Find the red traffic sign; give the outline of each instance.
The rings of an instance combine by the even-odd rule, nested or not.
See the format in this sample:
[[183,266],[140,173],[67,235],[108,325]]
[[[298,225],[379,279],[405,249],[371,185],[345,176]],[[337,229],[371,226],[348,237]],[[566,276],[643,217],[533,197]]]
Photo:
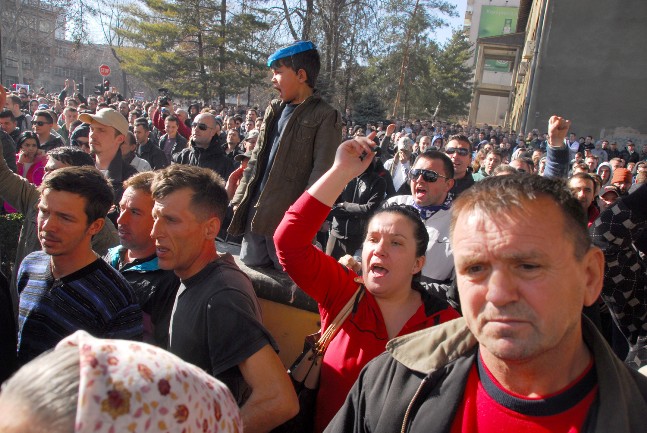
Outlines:
[[108,65],[102,64],[101,66],[100,64],[99,71],[101,76],[106,77],[110,75],[111,71],[110,67]]

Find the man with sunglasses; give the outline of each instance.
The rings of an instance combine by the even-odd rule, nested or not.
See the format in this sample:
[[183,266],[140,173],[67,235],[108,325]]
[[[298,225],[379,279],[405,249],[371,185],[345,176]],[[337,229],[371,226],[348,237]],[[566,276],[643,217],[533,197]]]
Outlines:
[[445,148],[445,152],[452,162],[454,169],[454,185],[450,191],[453,198],[457,198],[461,193],[470,187],[475,183],[471,170],[471,163],[472,159],[471,144],[469,138],[464,135],[451,135]]
[[451,279],[454,267],[453,256],[449,241],[450,208],[452,201],[449,192],[454,185],[454,169],[451,159],[443,153],[436,150],[428,150],[417,157],[408,173],[408,177],[412,194],[392,197],[385,202],[387,206],[393,203],[411,205],[418,210],[429,234],[429,241],[426,252],[426,261],[422,271],[422,283],[434,283],[445,282]]
[[46,152],[52,149],[66,145],[59,137],[54,136],[51,132],[54,124],[54,120],[51,114],[45,110],[39,110],[34,113],[34,119],[32,122],[33,131],[38,135],[39,141],[41,144],[41,149]]
[[172,159],[174,163],[184,164],[208,168],[219,174],[223,179],[227,179],[234,169],[234,164],[233,160],[227,157],[223,149],[221,139],[218,133],[219,129],[216,118],[211,113],[200,113],[194,120],[192,124],[192,133],[190,137],[188,146],[179,153],[173,154]]

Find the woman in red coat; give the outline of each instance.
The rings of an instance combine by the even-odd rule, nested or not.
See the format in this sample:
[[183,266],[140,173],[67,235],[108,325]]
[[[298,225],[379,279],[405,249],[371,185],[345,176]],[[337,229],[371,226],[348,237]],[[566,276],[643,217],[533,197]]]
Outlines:
[[363,294],[326,351],[322,365],[314,431],[321,432],[342,405],[351,387],[366,364],[385,350],[387,341],[397,336],[420,330],[455,318],[460,315],[443,300],[434,298],[421,287],[417,280],[424,264],[428,235],[419,215],[413,208],[400,206],[389,207],[378,210],[369,221],[362,254],[362,276],[360,277],[312,245],[311,241],[347,183],[365,170],[373,159],[372,147],[374,143],[364,136],[343,142],[338,149],[333,166],[290,207],[274,236],[278,257],[286,271],[298,286],[318,302],[323,330],[327,328],[343,307],[361,286]]

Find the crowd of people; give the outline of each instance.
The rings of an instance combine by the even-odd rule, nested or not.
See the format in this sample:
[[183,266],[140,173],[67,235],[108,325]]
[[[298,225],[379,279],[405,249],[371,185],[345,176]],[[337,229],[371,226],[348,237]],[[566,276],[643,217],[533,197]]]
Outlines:
[[353,307],[324,353],[312,432],[641,431],[647,402],[647,379],[637,371],[647,363],[647,268],[645,263],[647,214],[647,143],[638,151],[632,140],[620,144],[570,132],[570,121],[553,115],[545,133],[505,131],[499,127],[467,127],[438,120],[356,123],[350,110],[341,115],[315,89],[321,61],[315,45],[301,40],[278,50],[267,61],[278,96],[267,108],[179,106],[165,95],[152,102],[125,100],[115,88],[87,99],[67,79],[60,94],[0,91],[0,134],[4,158],[0,158],[0,195],[5,213],[21,212],[23,219],[13,273],[2,280],[0,307],[0,407],[2,432],[48,429],[54,433],[94,431],[143,431],[157,424],[156,431],[277,431],[301,409],[293,385],[277,354],[281,347],[263,324],[261,308],[250,279],[216,241],[240,244],[240,261],[251,268],[270,267],[285,273],[318,304],[323,331],[349,303]]

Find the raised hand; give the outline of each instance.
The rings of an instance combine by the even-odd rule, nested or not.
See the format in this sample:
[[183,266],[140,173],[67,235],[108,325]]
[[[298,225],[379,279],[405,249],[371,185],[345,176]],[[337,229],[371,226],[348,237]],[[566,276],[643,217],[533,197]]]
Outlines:
[[548,125],[548,140],[549,144],[553,147],[560,147],[564,145],[564,141],[568,133],[571,123],[571,121],[556,115],[550,117]]

